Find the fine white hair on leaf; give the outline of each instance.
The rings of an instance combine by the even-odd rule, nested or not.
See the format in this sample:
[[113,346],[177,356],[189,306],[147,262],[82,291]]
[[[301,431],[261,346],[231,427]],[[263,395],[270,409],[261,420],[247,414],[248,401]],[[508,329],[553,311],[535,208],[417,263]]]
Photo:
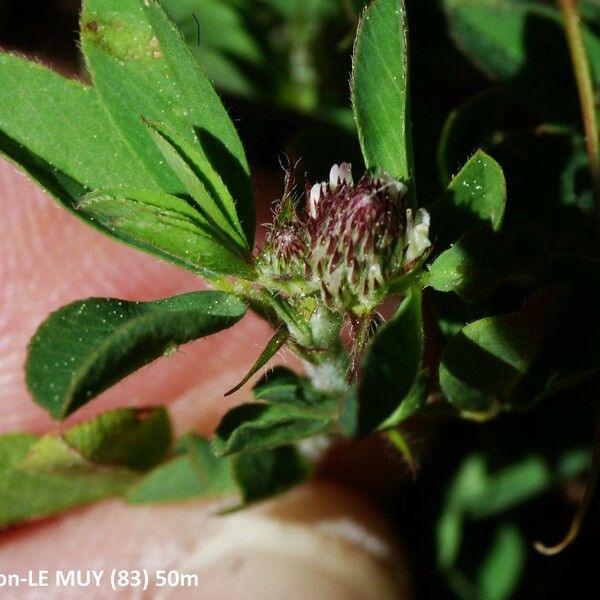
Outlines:
[[306,372],[315,388],[321,391],[328,392],[334,392],[346,389],[345,370],[345,366],[339,362],[325,362],[315,365],[305,362],[305,366]]
[[327,435],[319,435],[299,441],[297,445],[298,450],[303,457],[314,463],[318,463],[324,455],[331,445],[331,438]]

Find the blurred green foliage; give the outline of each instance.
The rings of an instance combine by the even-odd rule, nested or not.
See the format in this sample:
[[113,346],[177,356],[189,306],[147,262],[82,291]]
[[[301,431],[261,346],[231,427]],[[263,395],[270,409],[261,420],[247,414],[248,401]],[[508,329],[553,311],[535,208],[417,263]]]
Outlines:
[[348,75],[347,63],[356,19],[365,2],[330,0],[183,0],[165,0],[161,3],[179,27],[193,52],[217,87],[227,92],[258,101],[291,108],[303,112],[324,112],[333,108],[339,109],[347,107],[344,85]]

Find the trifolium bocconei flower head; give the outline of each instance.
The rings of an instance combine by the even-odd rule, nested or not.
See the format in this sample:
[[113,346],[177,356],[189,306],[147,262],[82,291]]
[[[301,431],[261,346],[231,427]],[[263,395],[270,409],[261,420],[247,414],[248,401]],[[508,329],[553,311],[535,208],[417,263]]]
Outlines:
[[265,240],[265,246],[262,253],[263,270],[276,277],[285,279],[304,278],[306,257],[309,251],[309,236],[305,225],[298,217],[290,197],[287,197],[276,207],[273,224],[269,226]]
[[385,176],[375,177],[368,173],[354,186],[349,163],[332,166],[328,183],[315,184],[310,190],[308,201],[308,229],[311,239],[311,251],[307,261],[311,268],[314,282],[320,286],[323,298],[327,305],[346,307],[369,302],[385,280],[387,269],[402,233],[401,206],[405,188],[403,184]]
[[282,276],[286,271],[297,278],[302,267],[308,292],[318,291],[327,307],[337,309],[372,308],[381,301],[381,290],[387,281],[412,269],[429,246],[429,214],[423,209],[419,209],[414,220],[410,210],[405,207],[404,198],[407,188],[403,182],[393,179],[384,172],[376,176],[368,172],[355,184],[349,163],[332,165],[328,181],[306,186],[304,211],[295,209],[289,201],[285,210],[280,209],[263,251],[273,275]]

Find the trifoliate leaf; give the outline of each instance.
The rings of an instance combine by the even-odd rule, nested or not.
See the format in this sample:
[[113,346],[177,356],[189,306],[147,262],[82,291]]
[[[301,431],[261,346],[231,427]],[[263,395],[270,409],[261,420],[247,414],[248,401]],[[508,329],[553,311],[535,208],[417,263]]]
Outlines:
[[467,162],[456,176],[451,180],[443,197],[430,207],[431,219],[431,237],[435,242],[436,248],[440,249],[455,241],[466,231],[479,225],[489,224],[494,231],[498,230],[502,222],[506,201],[506,184],[501,167],[495,160],[479,149]]
[[237,455],[232,458],[234,476],[239,487],[244,503],[248,503],[266,498],[280,493],[307,478],[310,473],[310,468],[293,446],[283,446],[274,449],[243,453]]
[[238,487],[233,479],[230,459],[217,457],[213,454],[209,441],[193,434],[188,434],[178,441],[178,453],[175,457],[151,471],[141,482],[130,490],[127,496],[127,500],[132,503],[163,502],[195,498],[212,498],[238,494]]
[[199,273],[207,279],[213,279],[223,274],[251,277],[251,268],[245,255],[227,238],[210,224],[203,215],[182,198],[148,190],[125,187],[99,189],[87,195],[78,203],[77,208],[111,231],[118,231],[120,238],[189,270]]
[[179,345],[230,327],[245,314],[245,305],[237,297],[221,292],[194,292],[152,302],[133,302],[115,299],[94,298],[73,303],[56,311],[42,324],[30,342],[26,368],[27,382],[34,399],[56,419],[63,419],[95,396],[135,370],[161,356],[172,353]]
[[232,123],[216,93],[178,31],[155,0],[85,0],[81,20],[82,45],[95,87],[109,115],[133,150],[153,172],[168,171],[172,185],[161,190],[171,193],[185,192],[185,188],[163,163],[162,155],[150,139],[142,118],[166,124],[190,144],[196,147],[221,176],[236,201],[236,209],[250,248],[253,242],[254,228],[254,209],[249,178],[249,170],[242,145]]
[[363,14],[359,24],[353,54],[352,97],[354,113],[366,166],[372,169],[383,169],[393,177],[406,182],[413,177],[413,165],[409,109],[406,13],[403,0],[374,0]]

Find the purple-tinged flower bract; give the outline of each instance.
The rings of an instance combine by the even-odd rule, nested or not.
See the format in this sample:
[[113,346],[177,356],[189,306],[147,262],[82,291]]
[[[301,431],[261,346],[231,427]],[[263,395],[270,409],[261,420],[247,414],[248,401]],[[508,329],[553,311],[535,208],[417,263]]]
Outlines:
[[331,168],[329,181],[306,185],[304,210],[297,211],[292,200],[293,183],[289,174],[286,178],[286,192],[278,207],[261,256],[264,270],[269,276],[282,280],[296,280],[302,289],[302,295],[320,294],[322,300],[330,309],[359,311],[372,309],[382,301],[382,288],[386,282],[413,269],[429,245],[429,214],[420,208],[415,219],[403,203],[406,186],[383,173],[378,176],[367,173],[354,185],[350,164],[342,163]]
[[309,251],[309,237],[305,225],[297,216],[290,190],[276,207],[274,215],[274,221],[267,232],[264,246],[261,256],[264,267],[270,275],[283,279],[291,279],[304,276],[306,257]]
[[349,308],[358,304],[372,305],[376,300],[377,292],[387,278],[398,243],[402,240],[404,228],[402,220],[403,212],[401,201],[405,188],[403,184],[385,176],[374,177],[367,172],[355,186],[352,181],[348,164],[343,163],[339,167],[335,164],[331,171],[329,184],[314,184],[307,198],[307,225],[311,240],[311,247],[308,261],[314,277],[321,289],[323,299],[328,306]]

